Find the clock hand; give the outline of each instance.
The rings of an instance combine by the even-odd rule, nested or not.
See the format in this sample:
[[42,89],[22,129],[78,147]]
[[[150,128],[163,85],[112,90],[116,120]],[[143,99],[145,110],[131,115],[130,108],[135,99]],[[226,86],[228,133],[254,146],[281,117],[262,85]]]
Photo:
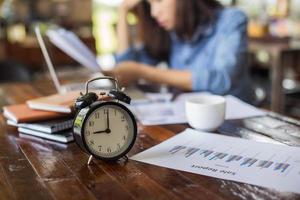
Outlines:
[[107,129],[106,130],[94,132],[94,134],[105,133],[109,134],[110,133],[111,133],[109,122],[109,110],[108,108],[106,113],[107,117]]
[[109,109],[107,109],[107,130],[111,131],[110,130],[109,119]]
[[106,130],[94,132],[94,134],[104,133],[108,133],[106,134],[111,133],[111,130],[110,129],[106,129]]
[[103,131],[99,131],[93,133],[95,134],[104,133],[107,133],[107,129]]
[[111,133],[111,130],[109,129],[105,129],[107,130],[99,131],[94,132],[94,134],[104,133],[108,133],[106,134]]

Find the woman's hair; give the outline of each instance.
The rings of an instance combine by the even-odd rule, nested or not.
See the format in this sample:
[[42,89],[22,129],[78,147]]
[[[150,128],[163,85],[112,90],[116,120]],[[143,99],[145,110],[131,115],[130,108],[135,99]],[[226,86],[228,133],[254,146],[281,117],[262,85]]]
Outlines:
[[[201,25],[205,25],[211,23],[213,23],[215,15],[215,11],[223,6],[216,0],[176,0],[176,14],[175,31],[179,38],[184,39],[190,39],[200,24]],[[143,43],[147,52],[153,57],[160,61],[167,61],[169,56],[171,40],[170,42],[170,35],[167,31],[160,27],[156,21],[151,15],[151,9],[149,3],[146,1],[142,1],[137,7],[135,11],[138,19],[138,32],[139,38]]]

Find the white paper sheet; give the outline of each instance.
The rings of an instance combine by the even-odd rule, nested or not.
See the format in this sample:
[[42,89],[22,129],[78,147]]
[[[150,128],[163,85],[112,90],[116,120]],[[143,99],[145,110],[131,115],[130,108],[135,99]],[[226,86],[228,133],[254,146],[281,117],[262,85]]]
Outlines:
[[136,155],[130,158],[133,160],[168,168],[185,171],[208,176],[218,178],[251,184],[266,187],[273,188],[282,191],[286,191],[300,193],[300,148],[259,142],[238,138],[209,133],[200,132],[190,129],[186,129],[185,131],[167,140],[162,143]]
[[179,104],[171,103],[167,102],[165,103],[157,102],[153,102],[155,103],[150,103],[138,104],[131,107],[131,109],[135,114],[140,122],[144,125],[156,125],[175,124],[186,123],[187,121],[185,115],[184,107]]
[[226,104],[227,102],[226,109],[226,114],[225,119],[240,119],[249,117],[260,116],[266,115],[267,114],[263,111],[251,105],[246,103],[239,99],[231,95],[227,95],[226,98]]
[[[186,93],[188,94],[183,94],[177,97],[174,102],[162,102],[148,101],[142,103],[138,103],[132,106],[131,105],[131,109],[135,114],[141,123],[145,125],[159,125],[172,124],[187,123],[185,112],[185,103],[186,99],[197,96],[202,95],[208,93]],[[259,109],[242,101],[235,97],[227,94],[226,99],[226,114],[225,119],[227,120],[234,119],[238,119],[256,116],[261,116],[267,114]],[[164,95],[163,98],[167,98]]]
[[63,51],[81,64],[86,67],[96,72],[100,72],[100,66],[97,62],[96,56],[92,53],[84,43],[73,33],[69,31],[63,29],[59,29],[53,30],[52,29],[47,31],[47,35],[52,43],[57,47]]

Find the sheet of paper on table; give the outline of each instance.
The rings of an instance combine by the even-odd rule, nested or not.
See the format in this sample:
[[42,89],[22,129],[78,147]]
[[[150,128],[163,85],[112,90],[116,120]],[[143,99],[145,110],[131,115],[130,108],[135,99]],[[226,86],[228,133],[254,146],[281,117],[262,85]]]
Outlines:
[[[208,93],[188,93],[178,96],[173,102],[167,101],[157,101],[153,100],[148,102],[138,103],[134,104],[131,108],[140,122],[145,125],[157,125],[172,124],[187,123],[187,120],[185,116],[185,100],[192,97],[202,95]],[[226,115],[225,119],[238,119],[257,116],[261,116],[267,114],[259,109],[251,105],[246,103],[235,97],[227,94],[226,99]],[[162,94],[162,98],[159,98],[157,94],[155,99],[169,99],[167,94]]]
[[151,148],[132,157],[130,159],[142,162],[168,168],[185,171],[217,178],[251,184],[259,186],[268,187],[283,191],[294,192],[300,194],[300,148],[274,144],[265,143],[215,134],[196,131],[192,129],[186,129],[185,131]]

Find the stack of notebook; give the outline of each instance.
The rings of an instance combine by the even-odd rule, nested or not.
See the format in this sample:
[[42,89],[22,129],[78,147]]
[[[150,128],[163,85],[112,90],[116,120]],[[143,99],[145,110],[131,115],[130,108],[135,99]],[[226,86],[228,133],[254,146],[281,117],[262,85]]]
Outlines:
[[23,104],[7,106],[3,108],[3,114],[7,119],[7,124],[18,128],[19,133],[24,134],[30,135],[63,143],[67,143],[73,141],[72,127],[73,123],[73,107],[74,102],[78,95],[78,92],[73,92],[63,95],[53,95],[46,97],[30,100]]

